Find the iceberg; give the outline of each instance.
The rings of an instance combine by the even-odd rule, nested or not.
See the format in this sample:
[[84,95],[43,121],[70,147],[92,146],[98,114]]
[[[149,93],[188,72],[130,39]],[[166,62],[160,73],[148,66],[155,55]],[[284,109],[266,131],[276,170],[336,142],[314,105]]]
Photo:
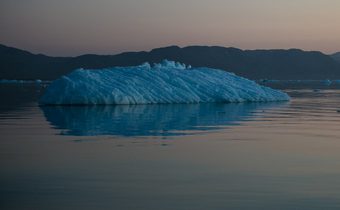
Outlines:
[[234,74],[221,70],[202,67],[200,68],[193,68],[177,62],[164,60],[162,63],[151,65],[148,62],[138,66],[128,67],[116,67],[96,70],[92,69],[78,69],[56,80],[49,85],[39,102],[44,105],[96,105],[119,104],[163,104],[186,103],[227,102],[257,102],[286,101],[290,99],[286,93],[263,86],[259,85],[253,81],[237,76]]

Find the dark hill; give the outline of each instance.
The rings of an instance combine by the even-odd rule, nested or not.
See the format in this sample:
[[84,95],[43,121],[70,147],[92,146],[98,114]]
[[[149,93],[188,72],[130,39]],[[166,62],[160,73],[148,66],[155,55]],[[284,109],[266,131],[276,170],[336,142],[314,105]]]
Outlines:
[[340,79],[340,63],[337,62],[330,56],[314,51],[309,52],[296,49],[284,50],[242,50],[234,48],[199,46],[193,46],[181,48],[176,46],[155,49],[149,52],[129,52],[116,55],[84,55],[76,57],[51,57],[39,54],[37,55],[22,50],[0,45],[0,78],[5,79],[39,79],[50,80],[55,79],[77,68],[99,68],[115,66],[126,66],[137,65],[146,62],[159,62],[164,59],[174,60],[191,65],[195,67],[209,67],[223,69],[251,79]]
[[340,52],[338,52],[336,53],[331,55],[332,58],[336,60],[336,61],[340,63]]

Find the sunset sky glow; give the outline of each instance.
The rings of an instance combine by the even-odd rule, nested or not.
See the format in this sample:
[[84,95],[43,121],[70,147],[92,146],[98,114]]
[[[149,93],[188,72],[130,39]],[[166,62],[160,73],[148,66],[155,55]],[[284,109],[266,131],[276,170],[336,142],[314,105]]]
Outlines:
[[186,46],[191,45],[216,45],[246,49],[299,48],[306,50],[318,50],[329,54],[340,50],[340,0],[170,0],[57,0],[0,0],[0,43],[39,53],[62,56],[77,55],[86,53],[107,54],[114,54],[125,51],[137,51],[172,45]]

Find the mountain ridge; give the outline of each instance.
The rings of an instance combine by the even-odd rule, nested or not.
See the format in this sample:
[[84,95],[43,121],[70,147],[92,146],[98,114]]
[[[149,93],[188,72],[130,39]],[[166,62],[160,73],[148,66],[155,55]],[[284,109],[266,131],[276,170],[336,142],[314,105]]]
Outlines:
[[87,68],[92,69],[119,66],[132,66],[141,64],[145,62],[157,63],[165,59],[172,60],[191,65],[194,67],[206,67],[222,69],[250,79],[340,79],[340,63],[335,61],[334,55],[329,56],[317,51],[305,51],[298,49],[244,50],[232,47],[210,46],[196,46],[179,47],[174,45],[166,47],[156,48],[149,51],[131,52],[125,52],[114,55],[106,55],[86,54],[74,57],[54,57],[41,54],[34,54],[27,51],[3,45],[0,44],[0,79],[34,79],[53,80],[78,68]]
[[338,53],[335,53],[331,55],[330,56],[335,60],[340,63],[340,52],[336,52]]

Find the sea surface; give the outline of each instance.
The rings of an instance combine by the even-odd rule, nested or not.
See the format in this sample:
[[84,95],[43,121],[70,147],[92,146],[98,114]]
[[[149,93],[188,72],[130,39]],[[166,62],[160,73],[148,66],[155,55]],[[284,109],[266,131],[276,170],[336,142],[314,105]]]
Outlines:
[[261,210],[265,209],[286,210],[309,210],[340,209],[340,85],[316,83],[275,82],[267,85],[281,89],[289,94],[292,98],[291,102],[269,103],[162,105],[76,106],[61,107],[39,106],[37,101],[47,84],[0,84],[0,209],[23,209],[27,210],[52,209],[64,209],[171,210],[191,210],[238,209]]

